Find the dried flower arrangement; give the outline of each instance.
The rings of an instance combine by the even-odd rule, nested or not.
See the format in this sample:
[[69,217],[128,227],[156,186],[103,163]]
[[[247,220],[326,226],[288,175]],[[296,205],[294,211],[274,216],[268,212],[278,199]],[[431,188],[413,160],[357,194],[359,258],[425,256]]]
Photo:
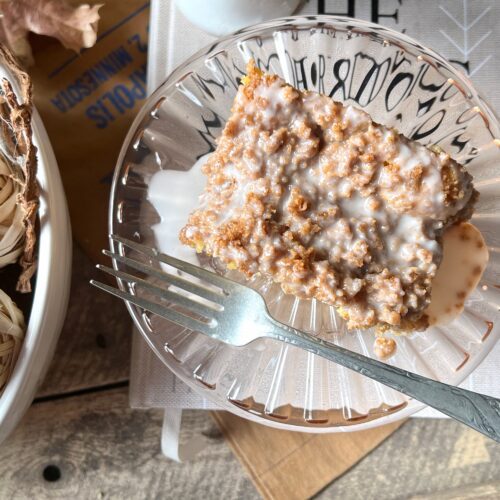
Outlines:
[[[0,46],[0,64],[5,67],[13,77],[13,83],[3,77],[0,82],[0,268],[16,263],[20,265],[21,271],[17,281],[16,289],[23,293],[31,293],[31,279],[36,269],[36,258],[35,253],[36,233],[35,229],[39,192],[36,177],[36,149],[32,142],[32,105],[31,82],[29,76],[21,69],[12,55],[8,50]],[[0,284],[0,395],[7,383],[20,351],[25,330],[23,313],[3,290],[4,286]],[[13,90],[13,86],[17,88],[17,93]]]
[[78,51],[83,48],[89,48],[95,44],[97,35],[97,24],[100,17],[98,11],[103,4],[71,6],[66,0],[0,0],[0,42],[4,43],[25,66],[33,64],[33,58],[28,39],[28,33],[31,32],[56,38],[67,48]]

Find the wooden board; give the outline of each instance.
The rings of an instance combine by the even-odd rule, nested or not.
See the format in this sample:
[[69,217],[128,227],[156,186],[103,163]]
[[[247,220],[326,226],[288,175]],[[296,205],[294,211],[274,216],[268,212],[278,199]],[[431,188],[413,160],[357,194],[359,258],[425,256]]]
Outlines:
[[189,499],[193,498],[256,499],[258,495],[245,473],[233,455],[207,412],[190,412],[185,420],[183,439],[188,439],[192,433],[204,433],[208,447],[190,464],[178,464],[163,458],[160,448],[160,437],[163,412],[158,410],[134,411],[128,408],[128,391],[123,388],[39,403],[31,407],[21,425],[0,449],[0,499],[7,499],[150,499],[154,498]]
[[127,381],[129,374],[129,365],[132,321],[124,304],[119,300],[92,287],[89,283],[90,278],[102,277],[75,241],[74,246],[71,294],[66,319],[51,367],[37,396],[45,396],[58,394]]
[[434,493],[427,495],[418,495],[410,497],[410,500],[498,500],[500,497],[500,480],[483,484]]
[[298,499],[309,498],[350,468],[402,425],[402,421],[378,428],[354,433],[324,434],[309,434],[273,429],[245,420],[226,412],[213,412],[214,417],[238,458],[247,469],[257,488],[265,499]]
[[354,467],[317,496],[316,500],[359,499],[382,499],[387,500],[417,499],[441,500],[486,498],[500,500],[500,445],[471,429],[451,419],[410,418],[400,429]]
[[[0,499],[152,499],[257,500],[259,495],[248,474],[238,461],[206,411],[186,411],[180,441],[188,440],[195,434],[204,436],[206,448],[189,463],[180,464],[167,460],[161,455],[159,439],[163,413],[157,410],[139,411],[129,409],[127,389],[121,388],[43,402],[33,405],[17,430],[0,448]],[[404,499],[455,500],[500,499],[500,446],[450,420],[411,419],[372,452],[319,493],[315,500],[399,500]],[[314,465],[304,460],[292,476],[292,468],[282,482],[298,484],[314,473]],[[259,439],[259,443],[269,449],[271,445]],[[323,456],[325,462],[330,458]]]

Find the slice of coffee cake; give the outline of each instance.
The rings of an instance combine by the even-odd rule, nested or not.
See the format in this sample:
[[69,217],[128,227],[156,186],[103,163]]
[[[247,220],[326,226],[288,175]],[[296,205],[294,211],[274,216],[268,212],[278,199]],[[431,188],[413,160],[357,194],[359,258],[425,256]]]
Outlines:
[[237,269],[248,276],[261,273],[280,283],[284,291],[303,298],[314,298],[335,306],[350,328],[391,327],[402,330],[423,329],[429,324],[424,311],[429,303],[431,284],[442,256],[441,235],[448,225],[470,218],[477,193],[473,187],[470,175],[444,152],[434,151],[404,137],[396,131],[373,122],[368,114],[352,106],[344,105],[316,92],[300,92],[275,75],[264,74],[251,62],[233,103],[232,113],[218,142],[217,148],[202,169],[208,180],[200,208],[194,211],[179,236],[182,242],[219,259],[231,269]]

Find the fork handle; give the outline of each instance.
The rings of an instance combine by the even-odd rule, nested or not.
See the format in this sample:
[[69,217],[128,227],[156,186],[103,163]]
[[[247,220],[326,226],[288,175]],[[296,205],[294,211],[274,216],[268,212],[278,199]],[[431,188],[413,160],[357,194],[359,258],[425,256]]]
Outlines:
[[273,327],[272,332],[268,336],[296,346],[364,375],[426,404],[463,423],[496,441],[500,443],[500,400],[495,398],[456,387],[421,376],[351,351],[339,346],[311,336],[281,323],[269,317]]

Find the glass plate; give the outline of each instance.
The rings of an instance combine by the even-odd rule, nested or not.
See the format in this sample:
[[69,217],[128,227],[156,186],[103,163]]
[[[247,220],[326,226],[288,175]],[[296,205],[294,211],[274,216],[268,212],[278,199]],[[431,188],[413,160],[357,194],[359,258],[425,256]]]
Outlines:
[[[115,173],[110,211],[110,232],[155,246],[154,227],[173,242],[162,250],[182,258],[191,258],[176,241],[175,209],[162,223],[146,194],[151,176],[160,170],[176,170],[181,181],[164,194],[172,207],[193,189],[187,173],[199,157],[211,151],[226,120],[247,60],[253,57],[261,69],[280,75],[296,87],[315,90],[365,109],[375,121],[398,129],[401,133],[424,144],[437,144],[469,169],[481,194],[473,222],[482,232],[489,246],[490,261],[481,282],[466,302],[464,313],[449,325],[398,338],[398,349],[388,363],[447,383],[458,384],[475,369],[499,337],[497,317],[500,301],[500,204],[499,189],[500,137],[498,120],[468,79],[437,54],[410,38],[381,26],[348,18],[313,16],[281,19],[244,29],[202,50],[176,69],[146,102],[132,126],[122,148]],[[256,421],[277,427],[314,432],[329,432],[367,428],[408,416],[423,405],[360,375],[291,346],[265,339],[238,349],[184,329],[129,305],[134,321],[155,352],[180,379],[224,409]],[[346,331],[344,322],[329,305],[284,295],[277,286],[258,278],[250,284],[262,292],[273,315],[279,320],[371,357],[374,331]],[[211,267],[209,259],[199,263]]]

